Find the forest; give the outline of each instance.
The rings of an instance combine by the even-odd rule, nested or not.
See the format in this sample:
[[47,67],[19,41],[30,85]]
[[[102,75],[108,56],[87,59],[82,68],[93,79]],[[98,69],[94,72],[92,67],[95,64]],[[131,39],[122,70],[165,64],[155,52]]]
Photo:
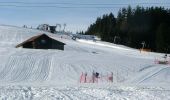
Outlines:
[[124,8],[120,9],[116,18],[112,13],[108,14],[104,14],[102,17],[98,17],[95,22],[91,24],[85,32],[81,32],[81,34],[92,35],[100,36],[101,40],[113,43],[125,45],[134,48],[141,49],[139,48],[144,48],[149,49],[155,52],[159,52],[170,53],[170,9],[166,9],[163,7],[148,7],[146,8],[138,6],[134,8],[130,6],[126,7],[128,8]]

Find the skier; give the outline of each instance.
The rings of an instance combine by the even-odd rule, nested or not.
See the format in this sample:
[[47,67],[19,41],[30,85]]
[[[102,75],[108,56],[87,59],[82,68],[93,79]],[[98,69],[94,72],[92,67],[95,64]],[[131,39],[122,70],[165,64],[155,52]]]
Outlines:
[[169,62],[167,60],[168,55],[167,57],[167,54],[165,54],[164,57],[163,57],[165,62]]
[[164,56],[165,60],[167,58],[167,54],[165,54]]
[[100,73],[96,72],[95,77],[98,78],[99,78],[99,74]]

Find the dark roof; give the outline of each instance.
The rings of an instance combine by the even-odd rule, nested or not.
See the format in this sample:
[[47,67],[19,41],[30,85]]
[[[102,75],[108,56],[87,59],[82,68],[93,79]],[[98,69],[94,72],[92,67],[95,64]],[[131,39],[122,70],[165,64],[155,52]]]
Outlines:
[[45,34],[39,34],[41,35],[34,36],[21,43],[16,46],[16,48],[19,47],[28,42],[31,42],[40,37],[43,36],[49,37],[51,39],[61,43],[63,45],[64,45],[66,44],[52,38]]

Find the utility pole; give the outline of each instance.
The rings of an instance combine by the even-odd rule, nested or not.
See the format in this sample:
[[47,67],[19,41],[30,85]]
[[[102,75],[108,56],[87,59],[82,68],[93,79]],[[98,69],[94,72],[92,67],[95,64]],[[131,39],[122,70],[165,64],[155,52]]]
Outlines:
[[114,37],[114,42],[116,45],[117,38],[119,37],[115,36]]

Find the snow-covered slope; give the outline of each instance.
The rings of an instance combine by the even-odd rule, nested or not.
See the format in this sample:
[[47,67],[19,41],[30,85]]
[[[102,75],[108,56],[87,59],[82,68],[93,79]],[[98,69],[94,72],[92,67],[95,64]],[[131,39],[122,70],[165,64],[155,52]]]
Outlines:
[[15,45],[15,44],[20,42],[34,35],[36,35],[40,33],[41,32],[36,30],[30,29],[29,30],[27,29],[22,28],[11,26],[7,26],[1,25],[0,28],[0,46],[6,46],[4,47],[8,46],[12,46]]
[[35,50],[31,49],[15,48],[17,44],[33,36],[40,34],[44,32],[33,29],[28,29],[16,27],[6,26],[1,25],[0,28],[0,80],[1,86],[14,85],[25,86],[36,86],[34,87],[41,86],[72,86],[79,84],[79,79],[82,72],[87,72],[90,77],[93,71],[98,72],[103,75],[107,75],[109,73],[113,72],[113,81],[112,85],[126,85],[124,84],[135,85],[141,84],[148,85],[146,84],[159,86],[168,85],[170,82],[170,65],[162,65],[154,64],[155,58],[159,58],[163,56],[163,54],[153,53],[141,53],[137,50],[123,46],[100,41],[95,42],[91,41],[87,41],[83,40],[75,41],[55,35],[55,34],[46,33],[51,37],[60,41],[64,42],[66,45],[64,51],[56,50]]
[[[135,83],[139,83],[143,82],[152,78],[152,81],[158,82],[156,81],[158,80],[152,77],[157,77],[162,79],[162,80],[167,79],[166,80],[162,82],[169,83],[169,79],[165,78],[170,76],[163,77],[162,75],[167,75],[169,68],[169,66],[154,65],[154,61],[155,57],[157,57],[162,54],[145,53],[147,54],[141,53],[137,50],[126,47],[103,42],[81,41],[79,42],[63,38],[57,37],[58,36],[49,33],[45,33],[54,38],[66,43],[65,49],[64,51],[56,50],[36,50],[30,49],[14,48],[17,44],[31,37],[43,33],[40,31],[31,29],[27,29],[16,27],[4,26],[0,26],[0,37],[1,37],[0,41],[1,45],[0,54],[2,61],[0,69],[0,81],[4,83],[14,83],[12,82],[19,83],[35,83],[40,83],[44,82],[56,84],[59,83],[63,84],[64,83],[78,83],[79,77],[82,72],[86,72],[90,75],[93,70],[97,72],[105,74],[113,72],[115,78],[114,82],[125,82],[131,79],[136,78],[134,75],[139,77]],[[160,70],[166,68],[166,71]],[[152,68],[146,67],[148,66],[152,66]],[[140,70],[144,68],[146,70]]]

